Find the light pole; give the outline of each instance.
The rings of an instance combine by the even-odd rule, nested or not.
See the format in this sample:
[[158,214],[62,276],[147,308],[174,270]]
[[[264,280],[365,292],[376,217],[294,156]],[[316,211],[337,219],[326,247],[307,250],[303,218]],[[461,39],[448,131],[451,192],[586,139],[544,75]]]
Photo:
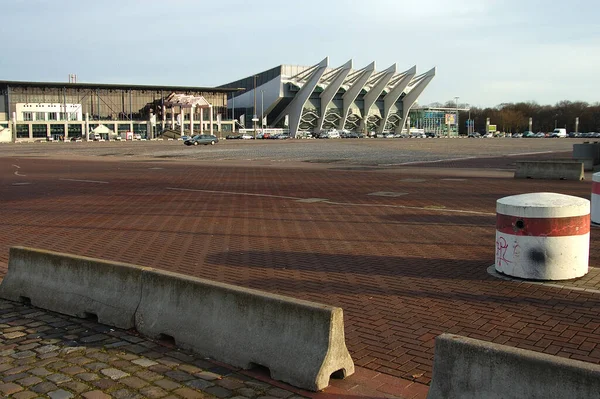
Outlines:
[[254,139],[256,139],[256,124],[257,120],[256,109],[256,83],[257,75],[254,75],[254,91],[253,89],[254,99],[253,119],[254,129]]
[[455,119],[456,127],[456,131],[458,137],[459,128],[458,113],[458,103],[459,97],[457,96],[455,96],[456,106],[456,121]]
[[264,135],[264,124],[265,126],[264,119],[264,90],[261,90],[261,130]]

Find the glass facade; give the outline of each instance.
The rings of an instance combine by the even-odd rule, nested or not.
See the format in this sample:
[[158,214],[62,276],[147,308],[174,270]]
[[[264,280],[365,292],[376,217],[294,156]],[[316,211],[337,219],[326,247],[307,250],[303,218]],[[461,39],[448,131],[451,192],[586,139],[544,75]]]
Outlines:
[[[66,129],[71,130],[71,125],[76,125],[75,134],[68,134],[72,137],[81,135],[86,114],[90,120],[89,131],[100,124],[105,124],[111,129],[119,132],[131,130],[133,125],[133,131],[148,138],[149,129],[147,125],[151,115],[155,114],[156,128],[151,131],[153,136],[162,131],[163,123],[169,127],[172,113],[176,119],[181,112],[180,108],[163,108],[164,100],[172,93],[191,95],[198,97],[203,96],[212,106],[213,120],[217,121],[217,115],[227,116],[227,97],[235,90],[224,88],[190,88],[146,86],[132,86],[76,84],[69,84],[64,87],[57,83],[0,82],[0,120],[11,120],[18,107],[40,104],[65,108],[69,105],[69,112],[40,112],[40,108],[31,112],[19,112],[17,126],[17,138],[29,138],[29,125],[38,121],[50,122],[49,134],[65,134],[65,124],[51,124],[62,120],[69,125]],[[194,122],[200,123],[200,112],[197,107],[194,117]],[[210,118],[209,111],[205,108],[203,118],[206,124]],[[36,138],[47,137],[41,133],[41,127],[36,127]],[[189,121],[189,108],[185,108],[185,120]],[[77,109],[71,109],[71,105],[75,105]]]

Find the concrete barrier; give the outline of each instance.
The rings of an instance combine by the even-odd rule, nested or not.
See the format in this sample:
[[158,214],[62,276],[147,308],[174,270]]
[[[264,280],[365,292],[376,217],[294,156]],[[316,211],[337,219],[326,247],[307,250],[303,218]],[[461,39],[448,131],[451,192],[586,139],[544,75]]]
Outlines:
[[572,155],[573,159],[591,159],[593,164],[596,165],[600,163],[600,143],[596,142],[592,143],[587,142],[583,143],[573,144],[573,148]]
[[447,398],[462,399],[472,398],[501,399],[521,398],[536,399],[579,399],[600,398],[600,366],[594,364],[506,346],[449,334],[442,334],[436,338],[435,345],[433,375],[427,399],[443,399]]
[[16,301],[28,300],[34,306],[78,317],[97,316],[98,322],[126,329],[134,328],[134,315],[141,296],[141,275],[143,268],[131,265],[23,247],[11,247],[9,254],[8,272],[0,285],[0,297]]
[[272,378],[306,389],[318,391],[328,386],[331,373],[344,377],[354,373],[354,365],[345,344],[342,309],[263,292],[157,270],[143,274],[142,299],[136,315],[136,326],[140,332],[151,337],[168,336],[173,337],[177,346],[190,349],[241,368],[250,368],[255,364],[270,368]]
[[570,180],[584,180],[584,169],[583,162],[571,161],[521,161],[516,163],[516,168],[514,178],[530,178],[547,179]]
[[97,315],[98,322],[122,328],[136,328],[143,334],[153,337],[171,336],[179,346],[239,367],[250,368],[255,364],[269,367],[272,378],[309,390],[321,390],[328,386],[331,375],[344,378],[354,373],[354,365],[345,344],[342,309],[287,297],[138,266],[21,247],[14,247],[10,249],[8,273],[0,285],[0,297],[16,301],[30,300],[34,306],[79,317]]

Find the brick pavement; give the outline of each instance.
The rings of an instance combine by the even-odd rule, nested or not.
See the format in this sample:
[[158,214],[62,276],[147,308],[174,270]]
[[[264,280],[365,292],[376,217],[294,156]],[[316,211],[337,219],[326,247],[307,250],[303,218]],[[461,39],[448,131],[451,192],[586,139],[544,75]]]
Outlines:
[[[482,171],[461,179],[449,167],[430,175],[415,167],[372,171],[260,167],[231,167],[219,165],[160,162],[66,162],[52,159],[0,159],[5,184],[0,187],[4,205],[0,212],[0,263],[6,265],[9,245],[25,245],[156,267],[344,307],[348,347],[358,367],[423,384],[430,383],[434,336],[447,332],[600,364],[600,341],[599,296],[593,293],[497,279],[486,272],[494,260],[495,200],[503,196],[536,191],[553,191],[590,198],[591,182],[515,180]],[[598,230],[593,228],[590,265],[600,265],[594,243],[598,240]],[[451,167],[477,167],[475,160],[453,161]],[[376,192],[402,193],[395,197],[368,195]],[[14,175],[11,165],[20,163],[22,177]]]

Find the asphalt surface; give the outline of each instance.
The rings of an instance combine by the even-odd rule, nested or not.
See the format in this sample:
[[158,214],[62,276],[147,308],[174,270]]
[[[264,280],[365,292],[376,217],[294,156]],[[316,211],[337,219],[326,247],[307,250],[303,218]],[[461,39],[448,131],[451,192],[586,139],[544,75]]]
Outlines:
[[[572,145],[583,140],[559,139],[353,139],[343,140],[223,141],[214,146],[184,147],[180,141],[0,144],[1,206],[0,215],[0,273],[6,273],[9,246],[22,245],[149,266],[343,307],[347,343],[357,367],[425,387],[431,380],[434,337],[447,332],[600,364],[599,277],[596,267],[600,260],[597,251],[598,230],[591,229],[590,273],[584,278],[559,284],[536,284],[499,278],[487,270],[494,263],[495,201],[504,196],[530,192],[549,191],[589,198],[591,191],[591,175],[584,181],[515,180],[512,176],[516,160],[569,158]],[[424,395],[417,389],[407,397]],[[386,392],[403,396],[401,391]]]

